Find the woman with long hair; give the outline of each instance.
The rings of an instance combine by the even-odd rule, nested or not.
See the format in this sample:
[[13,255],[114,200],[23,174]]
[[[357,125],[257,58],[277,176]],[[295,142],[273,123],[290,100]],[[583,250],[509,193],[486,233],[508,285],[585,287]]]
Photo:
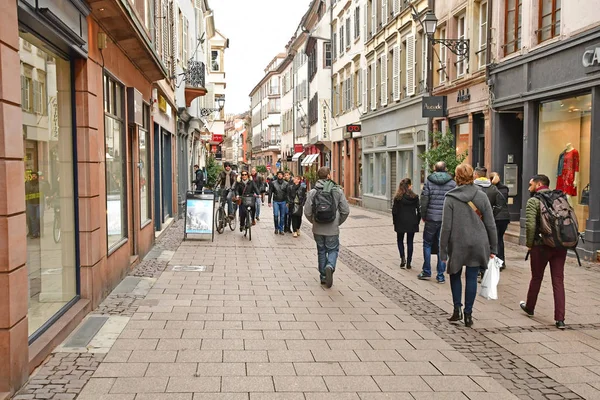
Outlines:
[[508,206],[509,192],[509,188],[501,181],[500,176],[497,172],[492,172],[490,175],[491,182],[496,186],[504,198],[504,203],[500,208],[499,212],[495,216],[498,240],[498,257],[504,262],[500,268],[502,271],[506,266],[504,236],[507,229],[510,223],[510,212]]
[[[393,205],[393,217],[394,229],[397,234],[397,243],[401,260],[400,268],[404,268],[411,269],[411,265],[414,245],[413,247],[415,233],[419,231],[419,225],[421,217],[419,203],[419,196],[412,191],[412,181],[408,178],[404,178],[399,184],[398,189],[395,195]],[[404,238],[406,234],[407,242],[407,257],[405,257]]]
[[489,260],[497,255],[497,234],[492,207],[485,193],[474,185],[473,168],[468,164],[462,164],[456,167],[455,176],[457,187],[451,190],[446,194],[443,210],[443,217],[440,238],[440,257],[443,261],[447,261],[447,272],[450,276],[450,281],[454,307],[454,311],[449,321],[459,321],[464,317],[461,309],[462,287],[461,276],[464,265],[466,272],[464,319],[465,327],[472,327],[472,310],[477,291],[477,278],[480,268],[486,269]]

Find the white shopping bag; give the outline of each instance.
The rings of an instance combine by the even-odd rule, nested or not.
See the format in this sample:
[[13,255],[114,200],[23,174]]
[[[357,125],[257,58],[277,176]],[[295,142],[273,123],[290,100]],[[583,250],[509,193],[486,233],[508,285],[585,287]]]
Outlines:
[[504,262],[497,257],[491,258],[488,263],[488,267],[485,273],[481,282],[481,287],[479,295],[489,300],[498,300],[497,288],[500,278],[500,268]]

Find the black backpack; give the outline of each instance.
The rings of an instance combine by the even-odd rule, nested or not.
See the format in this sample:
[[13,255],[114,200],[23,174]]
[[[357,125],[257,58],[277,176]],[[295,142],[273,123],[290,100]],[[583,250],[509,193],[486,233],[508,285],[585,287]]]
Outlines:
[[313,199],[312,208],[314,220],[319,223],[331,223],[335,221],[337,214],[337,204],[334,196],[332,192],[333,184],[329,182],[322,188],[315,188],[316,192]]

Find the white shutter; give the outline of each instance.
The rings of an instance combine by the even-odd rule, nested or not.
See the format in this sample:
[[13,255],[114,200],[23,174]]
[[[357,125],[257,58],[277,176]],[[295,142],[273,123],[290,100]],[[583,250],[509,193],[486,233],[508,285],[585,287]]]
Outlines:
[[376,0],[373,0],[372,2],[372,6],[371,25],[371,33],[373,37],[377,31],[377,9]]
[[375,110],[377,109],[376,88],[377,84],[376,65],[376,61],[375,59],[372,63],[371,72],[371,110]]
[[183,22],[183,41],[182,46],[183,52],[182,50],[183,55],[182,64],[185,68],[187,68],[188,62],[188,32],[189,24],[188,20],[184,17]]
[[353,109],[354,107],[354,87],[353,76],[351,75],[348,81],[349,83],[348,87],[349,85],[350,101],[350,109]]
[[382,26],[384,26],[387,24],[388,18],[388,0],[382,0],[381,9],[382,14],[381,16],[382,22]]
[[363,11],[364,9],[363,28],[364,30],[363,35],[363,39],[365,43],[367,42],[368,38],[368,3],[364,5]]
[[399,13],[400,9],[400,0],[393,0],[393,15],[395,16]]
[[388,85],[387,80],[388,82],[387,70],[388,72],[387,63],[387,54],[381,55],[381,94],[380,92],[381,100],[381,105],[383,106],[387,105],[388,101]]
[[392,87],[393,97],[394,101],[398,101],[401,97],[400,84],[400,46],[396,44],[393,48],[393,89]]
[[362,76],[362,107],[363,113],[366,113],[368,109],[368,89],[367,85],[368,83],[367,72],[368,68],[364,68],[361,72]]
[[406,47],[407,51],[406,56],[406,84],[407,96],[411,96],[415,94],[415,36],[412,34],[406,37]]

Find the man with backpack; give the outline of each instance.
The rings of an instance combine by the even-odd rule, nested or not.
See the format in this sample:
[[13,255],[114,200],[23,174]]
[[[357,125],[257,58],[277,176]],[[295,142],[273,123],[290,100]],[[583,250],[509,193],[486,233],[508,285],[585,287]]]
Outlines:
[[309,221],[313,224],[313,234],[317,246],[318,262],[318,266],[321,284],[325,284],[327,288],[331,288],[333,281],[333,276],[339,251],[339,226],[344,223],[348,216],[350,211],[348,203],[342,190],[331,181],[330,169],[327,167],[322,167],[317,171],[318,180],[313,189],[308,193],[304,209],[304,214]]
[[205,178],[203,170],[198,166],[200,165],[194,165],[195,174],[195,178],[193,182],[195,184],[196,188],[196,192],[197,194],[201,194],[205,185]]
[[549,189],[550,179],[545,175],[536,175],[529,181],[529,190],[532,196],[527,202],[526,211],[526,245],[529,250],[531,271],[532,275],[527,296],[527,301],[521,301],[520,306],[523,311],[533,317],[546,266],[549,262],[554,295],[555,319],[556,328],[565,329],[564,317],[565,313],[564,268],[568,249],[575,249],[579,238],[577,219],[573,210],[569,204],[565,194],[561,191]]

